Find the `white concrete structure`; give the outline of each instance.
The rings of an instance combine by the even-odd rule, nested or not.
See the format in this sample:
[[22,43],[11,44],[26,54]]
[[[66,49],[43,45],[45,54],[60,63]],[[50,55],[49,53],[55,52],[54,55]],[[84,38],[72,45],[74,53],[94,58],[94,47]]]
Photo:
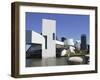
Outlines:
[[56,57],[56,21],[55,20],[43,19],[42,20],[42,34],[45,38],[45,49],[43,49],[42,56],[44,58],[52,57]]
[[[27,30],[26,33],[26,43],[28,43],[41,44],[42,46],[43,51],[45,48],[45,40],[43,36],[36,32],[35,31]],[[26,49],[30,48],[29,47],[29,45],[26,45]]]
[[30,43],[43,44],[45,43],[45,41],[44,37],[40,34],[34,31],[28,30],[27,29],[26,39],[26,43]]
[[[55,20],[43,19],[42,20],[42,35],[34,31],[27,30],[26,37],[26,43],[41,44],[42,46],[42,58],[55,57],[56,57],[56,44],[64,46],[64,45],[67,46],[68,46],[68,50],[65,51],[65,50],[62,51],[62,55],[64,55],[68,52],[69,53],[70,52],[74,53],[74,48],[75,50],[74,46],[74,42],[73,39],[68,39],[63,42],[59,41],[56,40],[56,21]],[[29,46],[30,45],[26,45],[26,50],[28,50]]]
[[[26,48],[26,52],[30,47],[31,45],[27,43],[40,44],[42,45],[42,55],[44,56],[43,59],[44,57],[46,58],[47,56],[46,57],[44,55],[44,51],[43,50],[45,50],[45,37],[44,39],[43,35],[41,35],[38,33],[34,31],[28,30],[26,32],[26,44],[27,42]],[[56,47],[56,44],[63,45],[64,45],[64,42],[59,41],[55,41],[55,45]],[[35,47],[34,50],[39,49]],[[55,49],[56,49],[57,48],[55,48]],[[45,52],[45,54],[46,54],[46,53]],[[56,54],[56,53],[55,52],[55,54]]]
[[63,45],[64,45],[64,42],[58,41],[56,39],[56,44]]

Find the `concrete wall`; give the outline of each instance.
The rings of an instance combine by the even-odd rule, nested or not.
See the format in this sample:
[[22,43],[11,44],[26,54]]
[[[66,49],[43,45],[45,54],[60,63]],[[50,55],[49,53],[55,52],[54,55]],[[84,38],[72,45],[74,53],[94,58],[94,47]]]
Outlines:
[[[47,36],[47,45],[46,43],[47,47],[47,50],[46,48],[42,50],[43,52],[41,53],[43,53],[42,57],[45,58],[52,57],[56,57],[56,45],[54,44],[56,44],[55,40],[56,40],[56,21],[55,20],[43,19],[42,20],[42,34],[43,36]],[[53,32],[55,35],[54,34],[55,39],[53,40]]]
[[38,44],[42,44],[42,49],[46,48],[45,47],[45,41],[44,37],[40,34],[34,31],[28,30],[26,32],[26,43],[31,43],[35,44],[33,43]]

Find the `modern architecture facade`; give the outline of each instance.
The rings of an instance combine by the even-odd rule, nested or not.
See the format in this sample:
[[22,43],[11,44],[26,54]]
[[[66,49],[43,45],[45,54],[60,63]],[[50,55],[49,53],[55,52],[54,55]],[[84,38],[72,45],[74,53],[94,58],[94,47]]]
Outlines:
[[[64,45],[62,42],[58,41],[56,41],[56,21],[54,20],[46,19],[42,19],[42,34],[40,34],[32,30],[32,31],[27,30],[26,33],[26,49],[27,51],[30,46],[30,44],[40,44],[42,46],[41,51],[42,52],[41,55],[42,53],[42,58],[55,57],[56,57],[56,44],[59,44]],[[36,50],[41,50],[39,48],[37,49],[37,46],[36,49]]]
[[56,57],[56,21],[55,20],[43,19],[42,20],[42,35],[44,36],[45,40],[45,49],[42,50],[42,54],[43,52],[42,56],[43,58],[50,57]]

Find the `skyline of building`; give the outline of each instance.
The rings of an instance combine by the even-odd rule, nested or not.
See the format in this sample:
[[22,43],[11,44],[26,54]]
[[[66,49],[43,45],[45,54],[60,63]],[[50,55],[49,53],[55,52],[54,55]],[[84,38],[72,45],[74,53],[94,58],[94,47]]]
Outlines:
[[87,41],[86,36],[87,35],[83,34],[81,36],[81,50],[86,50],[87,48]]

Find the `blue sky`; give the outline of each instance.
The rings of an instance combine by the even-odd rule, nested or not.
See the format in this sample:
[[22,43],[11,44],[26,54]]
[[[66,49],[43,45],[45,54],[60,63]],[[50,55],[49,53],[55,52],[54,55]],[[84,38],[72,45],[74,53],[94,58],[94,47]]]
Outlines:
[[40,13],[26,12],[26,30],[33,30],[39,33],[43,32],[42,31],[42,19],[51,19],[56,20],[56,33],[59,40],[61,37],[72,38],[75,40],[80,40],[81,34],[86,34],[88,43],[89,41],[89,15],[80,15],[66,14],[58,14],[44,13]]

